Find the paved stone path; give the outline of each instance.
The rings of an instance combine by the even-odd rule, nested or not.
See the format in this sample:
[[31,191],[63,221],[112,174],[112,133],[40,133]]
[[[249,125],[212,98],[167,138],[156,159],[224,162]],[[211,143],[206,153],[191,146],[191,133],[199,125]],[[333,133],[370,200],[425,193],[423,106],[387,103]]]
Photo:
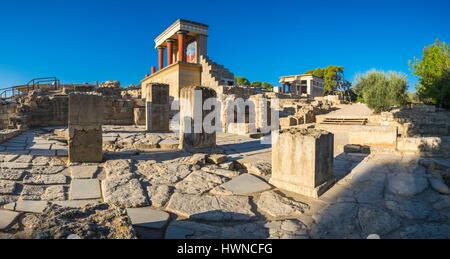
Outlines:
[[[218,153],[211,156],[172,150],[163,150],[147,152],[122,152],[106,154],[107,161],[99,164],[80,164],[67,166],[65,156],[58,156],[57,149],[53,156],[31,154],[32,147],[51,151],[53,147],[64,148],[64,141],[51,134],[52,128],[29,131],[3,144],[6,150],[0,153],[0,215],[5,215],[1,222],[0,237],[22,236],[33,226],[32,215],[39,215],[51,203],[64,207],[77,208],[101,202],[111,203],[126,208],[132,223],[141,238],[350,238],[366,238],[373,233],[383,238],[450,238],[450,196],[447,191],[450,168],[450,158],[424,158],[391,154],[360,155],[356,154],[340,154],[335,157],[334,172],[339,182],[319,199],[312,199],[279,190],[268,184],[271,172],[270,157],[270,148],[251,138],[226,134],[218,134]],[[128,132],[126,127],[115,127],[124,137],[146,135],[142,132]]]

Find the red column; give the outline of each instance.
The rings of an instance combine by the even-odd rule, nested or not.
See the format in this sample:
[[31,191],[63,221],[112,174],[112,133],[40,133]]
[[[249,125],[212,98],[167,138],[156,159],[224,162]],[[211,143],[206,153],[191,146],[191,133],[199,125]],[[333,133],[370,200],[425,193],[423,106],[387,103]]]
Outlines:
[[184,31],[180,31],[176,34],[178,34],[178,61],[182,62],[186,62],[186,34],[188,34]]
[[152,74],[156,73],[156,67],[154,66],[152,66],[151,71]]
[[167,41],[167,65],[169,66],[173,64],[173,46],[174,40],[170,39],[168,40]]
[[162,70],[164,67],[164,47],[161,46],[157,48],[158,50],[158,70]]

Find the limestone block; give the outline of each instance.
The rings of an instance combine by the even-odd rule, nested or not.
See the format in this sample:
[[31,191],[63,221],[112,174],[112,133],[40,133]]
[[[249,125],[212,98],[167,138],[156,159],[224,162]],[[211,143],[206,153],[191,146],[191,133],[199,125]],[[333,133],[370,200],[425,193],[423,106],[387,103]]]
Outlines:
[[272,149],[272,176],[270,180],[271,184],[279,188],[306,196],[317,198],[332,186],[336,180],[333,174],[333,146],[334,138],[333,134],[325,131],[312,128],[291,128],[293,129],[282,130],[278,135],[274,136],[274,141]]
[[136,107],[138,108],[134,108],[134,124],[137,126],[141,126],[146,125],[146,108],[144,107]]
[[165,84],[158,84],[155,83],[147,85],[145,94],[146,100],[146,127],[147,131],[152,132],[164,132],[169,131],[170,121],[170,106],[169,89],[169,85]]
[[181,105],[180,106],[180,149],[199,148],[210,148],[216,146],[216,130],[212,130],[212,132],[206,132],[204,126],[203,128],[205,118],[216,111],[212,110],[205,110],[203,109],[205,101],[211,98],[215,98],[217,101],[217,94],[213,89],[200,86],[188,87],[181,89],[180,98]]
[[73,93],[69,95],[69,139],[68,143],[69,149],[68,153],[70,162],[91,163],[96,163],[101,162],[103,158],[102,143],[102,127],[104,108],[104,104],[102,96],[90,94]]

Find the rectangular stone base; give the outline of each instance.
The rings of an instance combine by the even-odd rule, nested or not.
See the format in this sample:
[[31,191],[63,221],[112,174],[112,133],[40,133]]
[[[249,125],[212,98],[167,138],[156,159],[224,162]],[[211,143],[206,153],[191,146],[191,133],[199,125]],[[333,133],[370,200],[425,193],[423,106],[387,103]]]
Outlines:
[[314,198],[318,198],[332,187],[336,182],[336,178],[334,177],[326,181],[322,184],[316,187],[315,188],[298,184],[293,184],[295,183],[285,181],[281,179],[277,179],[272,177],[269,182],[271,184],[283,190],[284,190],[305,196]]
[[69,149],[68,153],[70,162],[89,163],[98,163],[102,162],[103,158],[102,135],[102,130],[101,126],[97,127],[79,127],[69,126],[69,139],[68,143]]

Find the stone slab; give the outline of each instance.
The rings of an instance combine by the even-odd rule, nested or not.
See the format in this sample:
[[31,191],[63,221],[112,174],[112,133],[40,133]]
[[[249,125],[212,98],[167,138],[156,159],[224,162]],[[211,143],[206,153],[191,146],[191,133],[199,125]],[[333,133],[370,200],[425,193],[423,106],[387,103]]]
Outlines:
[[86,205],[91,205],[99,203],[99,200],[72,200],[68,201],[52,201],[51,203],[55,204],[62,207],[69,208],[82,208],[88,206]]
[[70,190],[70,199],[73,200],[100,199],[101,197],[100,181],[97,179],[75,179],[71,181]]
[[237,195],[247,195],[266,191],[272,189],[272,187],[264,181],[255,176],[248,174],[243,174],[222,185],[221,187],[230,192]]
[[17,201],[15,204],[15,211],[21,212],[38,213],[42,213],[46,208],[48,204],[48,202],[46,201]]
[[146,228],[157,229],[162,229],[167,223],[169,219],[169,214],[165,212],[153,209],[149,207],[142,208],[128,208],[127,213],[131,220],[133,226]]
[[2,230],[6,229],[12,225],[16,222],[16,220],[20,214],[20,213],[12,211],[6,210],[1,210],[0,208],[0,230]]
[[4,162],[0,164],[1,168],[12,169],[28,169],[32,166],[31,165],[30,163],[22,163],[8,162]]
[[82,165],[78,166],[72,166],[70,167],[71,175],[73,179],[91,179],[95,178],[96,173],[98,172],[99,168],[98,166],[93,166]]

